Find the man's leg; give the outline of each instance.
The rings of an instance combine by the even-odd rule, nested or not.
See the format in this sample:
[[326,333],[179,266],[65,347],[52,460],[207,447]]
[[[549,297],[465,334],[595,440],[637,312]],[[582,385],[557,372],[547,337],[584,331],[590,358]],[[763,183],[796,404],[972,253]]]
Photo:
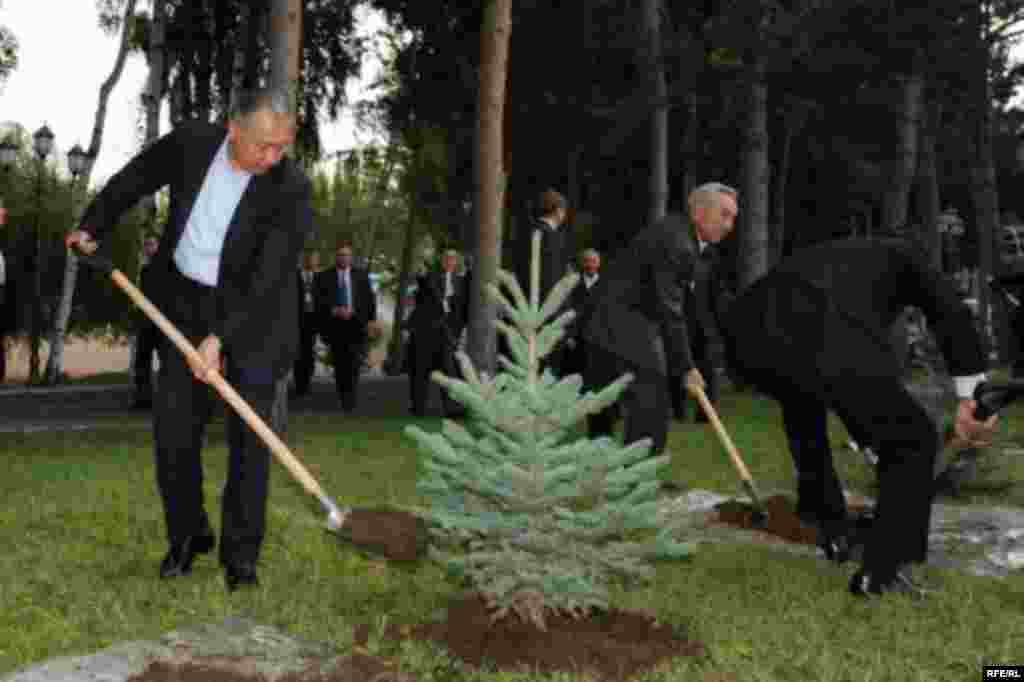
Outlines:
[[411,410],[414,415],[421,415],[425,414],[429,389],[429,375],[433,368],[433,349],[437,341],[428,333],[414,332],[413,340],[408,350],[412,355],[410,359],[410,374],[409,372]]
[[[227,419],[227,435],[229,448],[228,473],[223,493],[220,561],[225,566],[256,563],[265,533],[265,525],[270,453],[268,447],[235,412],[231,411]],[[242,397],[266,423],[270,424],[274,397],[274,385],[269,370],[250,370],[229,366],[229,380]]]
[[652,439],[651,456],[659,455],[664,451],[667,439],[668,424],[670,407],[666,375],[650,370],[633,369],[635,379],[626,390],[624,401],[627,412],[624,442],[628,444],[647,436]]
[[295,394],[299,396],[308,394],[315,363],[314,353],[315,331],[310,315],[303,313],[299,314],[303,316],[303,320],[300,324],[300,343],[294,367],[295,387]]
[[797,512],[803,518],[814,521],[830,536],[844,534],[847,530],[847,511],[842,488],[835,470],[827,432],[827,409],[816,397],[804,395],[796,391],[786,391],[779,396],[785,430],[797,477]]
[[139,326],[137,334],[136,357],[136,365],[134,374],[135,386],[135,407],[147,408],[152,406],[152,361],[160,334],[155,324],[147,320]]
[[939,447],[939,435],[935,425],[924,409],[907,391],[899,378],[851,379],[836,385],[833,394],[835,412],[857,432],[870,433],[878,455],[879,494],[876,509],[876,520],[865,548],[864,569],[882,583],[891,579],[904,563],[926,561],[933,494],[934,461]]
[[[617,375],[616,370],[622,365],[617,356],[591,344],[584,344],[584,351],[583,392],[599,391],[613,381]],[[595,438],[603,436],[612,436],[617,415],[617,410],[614,404],[601,411],[587,416],[588,428],[588,433],[591,438]]]
[[[165,347],[161,353],[160,390],[155,394],[154,435],[157,482],[163,503],[168,541],[173,548],[192,536],[209,532],[209,526],[203,499],[203,475],[200,455],[205,428],[210,418],[213,403],[212,388],[194,379],[182,354],[165,341]],[[192,343],[198,343],[199,339],[194,337],[189,339]]]

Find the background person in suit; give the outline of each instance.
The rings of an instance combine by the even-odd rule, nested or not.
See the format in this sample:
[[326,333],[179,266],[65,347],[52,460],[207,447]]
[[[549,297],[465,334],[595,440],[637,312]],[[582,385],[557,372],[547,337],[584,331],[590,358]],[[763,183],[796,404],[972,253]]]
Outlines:
[[600,277],[601,258],[599,252],[593,249],[586,249],[580,255],[580,278],[570,294],[567,305],[576,313],[576,318],[566,331],[564,342],[564,349],[561,360],[560,376],[567,376],[573,374],[583,374],[585,366],[585,358],[580,320],[587,303]]
[[350,241],[342,241],[337,246],[335,266],[318,274],[315,280],[315,303],[320,324],[320,332],[325,338],[333,357],[335,382],[343,411],[349,412],[355,409],[358,403],[358,384],[368,345],[368,323],[377,319],[376,297],[373,291],[367,270],[352,267],[353,249]]
[[[69,233],[65,242],[90,254],[123,214],[142,197],[170,186],[169,216],[160,247],[150,266],[150,286],[153,302],[198,349],[202,361],[190,361],[161,338],[159,391],[154,395],[154,426],[157,479],[163,503],[170,550],[160,565],[160,577],[169,578],[189,573],[195,555],[213,549],[214,538],[204,506],[200,450],[214,403],[209,372],[224,365],[227,380],[268,424],[276,383],[292,366],[298,340],[298,310],[294,265],[312,226],[309,180],[284,154],[295,137],[295,122],[288,95],[259,89],[238,94],[227,129],[203,122],[185,122],[146,148],[109,180],[87,209],[78,228]],[[264,535],[270,451],[233,411],[227,417],[228,469],[222,504],[220,556],[229,590],[257,583],[256,564]]]
[[[586,356],[583,390],[595,390],[604,387],[626,372],[632,372],[635,378],[620,401],[626,411],[625,442],[630,443],[645,437],[653,439],[652,454],[660,454],[665,448],[669,415],[668,376],[672,371],[703,387],[704,381],[692,358],[685,309],[685,299],[693,282],[700,251],[730,235],[737,213],[737,192],[721,183],[707,183],[693,190],[688,198],[689,218],[674,213],[640,232],[602,276],[586,308],[581,322]],[[611,434],[615,416],[614,410],[610,408],[588,418],[590,434],[596,436]]]
[[[449,249],[442,254],[439,271],[425,273],[419,278],[414,309],[409,321],[411,333],[411,350],[415,356],[411,362],[410,385],[411,413],[417,416],[424,415],[430,384],[430,373],[436,369],[452,376],[458,376],[454,354],[466,323],[468,311],[468,289],[466,276],[457,274],[458,252]],[[445,416],[455,416],[461,412],[461,407],[442,390],[442,403]]]
[[960,401],[955,418],[956,433],[969,441],[983,436],[994,427],[995,417],[984,424],[973,419],[973,389],[985,377],[985,353],[970,312],[947,281],[921,258],[923,252],[904,240],[845,239],[806,248],[781,263],[740,296],[725,315],[722,327],[730,365],[753,385],[779,401],[786,434],[797,472],[798,513],[821,528],[826,555],[841,561],[849,557],[847,513],[844,496],[833,465],[827,430],[827,411],[835,411],[859,444],[870,445],[879,457],[879,491],[875,522],[868,536],[862,566],[850,582],[850,590],[857,595],[894,591],[921,594],[905,567],[926,559],[933,490],[934,461],[941,441],[934,422],[901,382],[899,363],[886,331],[907,305],[919,307],[925,313],[953,376]]
[[[133,406],[137,409],[152,409],[152,362],[158,346],[161,333],[156,325],[144,314],[140,313],[136,328],[136,346],[134,374],[135,394]],[[150,266],[159,247],[159,239],[151,234],[143,240],[143,250],[146,261],[140,269],[139,278],[140,289],[147,297],[151,296],[153,286],[151,282]]]
[[294,380],[294,397],[301,397],[308,394],[315,367],[315,342],[318,331],[314,283],[315,277],[320,270],[319,252],[309,251],[303,255],[302,262],[297,270],[299,302],[299,348],[293,370]]

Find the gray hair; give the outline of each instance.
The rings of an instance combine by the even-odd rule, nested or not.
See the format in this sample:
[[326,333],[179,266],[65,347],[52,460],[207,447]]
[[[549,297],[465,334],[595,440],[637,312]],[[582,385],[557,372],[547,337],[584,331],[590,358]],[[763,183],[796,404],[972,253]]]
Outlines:
[[272,88],[257,88],[255,89],[239,91],[233,99],[230,115],[232,121],[240,121],[257,111],[267,111],[277,114],[295,115],[288,94],[280,89]]
[[457,250],[453,249],[448,249],[442,252],[442,257],[454,256],[454,257],[458,258],[460,254]]
[[592,256],[600,257],[600,253],[595,249],[591,248],[587,248],[580,253],[580,258],[583,259]]
[[720,195],[727,195],[733,197],[734,199],[738,197],[738,191],[733,187],[717,182],[708,182],[697,187],[690,192],[688,199],[688,206],[692,210],[698,207],[708,207],[717,204]]

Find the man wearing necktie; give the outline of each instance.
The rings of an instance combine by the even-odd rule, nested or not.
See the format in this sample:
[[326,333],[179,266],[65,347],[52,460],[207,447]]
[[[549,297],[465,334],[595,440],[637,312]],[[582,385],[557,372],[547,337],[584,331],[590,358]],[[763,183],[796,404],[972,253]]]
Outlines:
[[321,324],[321,331],[330,347],[334,368],[335,383],[343,411],[350,412],[356,408],[358,401],[358,383],[368,344],[368,323],[377,319],[376,299],[367,270],[352,267],[353,251],[351,242],[341,241],[336,250],[336,266],[315,276],[315,300],[316,312]]
[[576,312],[576,318],[566,331],[564,344],[565,348],[560,369],[561,376],[566,376],[572,374],[582,374],[585,366],[585,359],[582,340],[582,332],[579,321],[585,306],[595,288],[600,276],[601,259],[599,253],[593,249],[587,249],[580,254],[580,279],[570,294],[567,302],[569,308]]
[[[422,416],[425,412],[432,370],[439,370],[451,376],[457,376],[454,354],[467,320],[469,295],[466,276],[457,274],[458,252],[448,249],[441,257],[441,269],[421,276],[418,283],[415,306],[409,321],[412,358],[410,377],[411,414]],[[442,406],[446,416],[455,416],[461,412],[461,407],[442,390]]]
[[[201,451],[207,426],[213,414],[215,395],[208,383],[212,370],[223,370],[227,380],[260,417],[270,423],[276,383],[293,365],[298,339],[294,265],[312,228],[309,179],[284,153],[295,139],[295,120],[290,98],[284,91],[258,90],[238,92],[227,128],[201,121],[186,121],[144,149],[111,178],[87,208],[79,226],[66,236],[65,244],[91,254],[134,204],[164,187],[169,187],[169,210],[160,245],[150,264],[146,295],[198,350],[199,359],[186,358],[166,339],[161,339],[159,388],[154,395],[154,434],[157,478],[170,548],[160,566],[161,579],[189,574],[196,556],[211,551],[216,543],[204,502]],[[229,590],[257,584],[256,564],[265,532],[270,453],[263,441],[231,410],[226,417],[228,464],[223,496],[219,555]]]
[[295,397],[301,397],[308,394],[315,367],[315,343],[317,332],[317,320],[314,302],[314,279],[320,268],[319,252],[310,251],[305,254],[298,270],[299,314],[299,349],[293,371],[295,383],[294,392]]

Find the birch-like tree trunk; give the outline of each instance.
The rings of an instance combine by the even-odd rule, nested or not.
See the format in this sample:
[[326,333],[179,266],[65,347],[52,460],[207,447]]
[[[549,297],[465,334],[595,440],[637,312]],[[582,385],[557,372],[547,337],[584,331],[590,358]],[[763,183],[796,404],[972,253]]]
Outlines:
[[662,9],[662,0],[643,0],[644,51],[653,101],[659,103],[651,114],[650,131],[650,164],[648,221],[653,223],[666,216],[669,195],[668,176],[668,130],[669,108],[667,101],[667,87],[662,47],[661,15]]
[[741,291],[765,273],[769,269],[768,198],[770,175],[768,159],[767,116],[767,87],[765,81],[765,64],[762,56],[754,55],[748,65],[748,82],[749,106],[743,158],[743,187],[740,199],[741,211],[739,287]]
[[479,135],[474,167],[475,181],[475,209],[479,227],[474,276],[470,287],[471,309],[468,338],[468,353],[478,370],[493,375],[496,368],[496,331],[494,325],[498,308],[486,293],[486,286],[495,282],[500,262],[506,179],[504,168],[503,130],[512,0],[488,0],[484,7],[481,39],[478,112]]
[[[128,41],[132,18],[135,12],[136,0],[127,0],[121,30],[120,43],[113,69],[100,88],[91,141],[88,152],[91,161],[77,181],[78,187],[87,188],[93,164],[101,149],[109,97],[121,77],[128,50]],[[44,384],[53,385],[59,381],[63,373],[63,360],[67,327],[71,312],[73,297],[77,280],[78,260],[74,253],[68,250],[66,258],[61,298],[55,317],[54,324],[49,336],[50,351],[44,375]],[[76,204],[76,223],[79,217]]]
[[899,139],[899,156],[892,165],[890,186],[885,196],[883,206],[883,229],[905,228],[907,223],[910,191],[916,175],[919,141],[919,132],[924,92],[924,79],[920,73],[915,72],[900,78],[899,89],[901,97]]
[[[271,55],[270,86],[287,91],[293,111],[297,111],[299,92],[300,54],[302,26],[302,0],[272,0],[270,11],[270,36]],[[272,410],[272,425],[277,432],[284,433],[287,425],[288,407],[288,393],[292,372],[288,372],[275,385],[275,398]]]

